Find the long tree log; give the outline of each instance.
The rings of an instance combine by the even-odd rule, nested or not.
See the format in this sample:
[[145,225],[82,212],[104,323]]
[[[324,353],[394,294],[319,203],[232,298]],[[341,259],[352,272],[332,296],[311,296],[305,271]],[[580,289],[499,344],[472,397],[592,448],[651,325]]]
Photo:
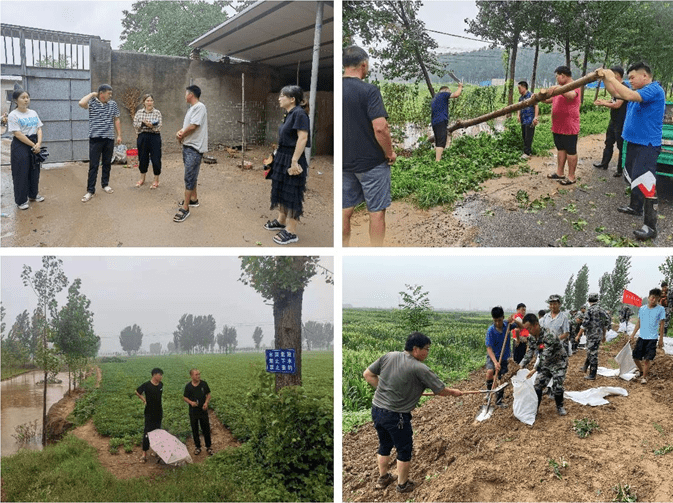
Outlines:
[[535,94],[528,99],[505,107],[499,110],[465,121],[458,121],[446,130],[450,133],[458,129],[469,127],[528,107],[533,106],[540,102],[583,86],[599,79],[598,74],[594,71],[581,78],[563,86],[559,86],[551,91],[547,90],[543,93],[539,92]]

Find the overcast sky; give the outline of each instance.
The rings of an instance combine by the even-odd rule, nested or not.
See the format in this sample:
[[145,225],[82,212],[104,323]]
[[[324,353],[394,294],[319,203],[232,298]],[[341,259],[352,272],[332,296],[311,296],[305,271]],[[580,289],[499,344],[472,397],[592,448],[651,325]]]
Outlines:
[[[545,301],[551,293],[563,295],[570,275],[576,274],[585,263],[589,267],[589,290],[598,292],[598,280],[604,273],[613,271],[617,255],[583,256],[480,256],[343,257],[343,303],[358,307],[397,307],[400,301],[398,292],[405,290],[405,284],[422,285],[433,307],[447,309],[469,309],[486,311],[497,305],[512,309],[520,302],[525,303],[531,313],[547,307]],[[666,255],[632,257],[630,275],[632,279],[628,289],[641,296],[646,296],[649,290],[657,286],[663,278],[657,267],[665,261]]]
[[[122,31],[123,10],[132,10],[133,1],[73,1],[51,0],[39,1],[21,0],[17,1],[7,0],[2,0],[2,23],[22,26],[89,35],[94,35],[110,41],[112,49],[119,49],[120,42],[119,37]],[[230,15],[235,11],[230,8]]]
[[[424,21],[427,29],[473,38],[480,38],[465,32],[467,24],[463,21],[467,18],[472,19],[476,18],[478,11],[475,1],[441,1],[425,0],[418,14],[419,19]],[[439,44],[437,52],[459,52],[475,50],[488,47],[488,43],[474,41],[436,33],[428,32]]]
[[[121,351],[119,336],[122,328],[137,323],[144,333],[142,349],[148,350],[150,343],[161,342],[164,349],[170,340],[182,314],[206,315],[212,314],[217,322],[216,335],[224,324],[237,327],[238,347],[253,346],[252,333],[257,325],[261,326],[264,336],[262,343],[270,346],[273,341],[273,310],[254,289],[240,282],[240,259],[231,257],[61,257],[63,261],[63,269],[70,283],[78,277],[82,280],[82,291],[91,301],[95,331],[102,339],[101,352]],[[5,321],[7,331],[25,308],[32,314],[37,305],[37,299],[31,288],[23,286],[20,276],[24,264],[31,266],[34,272],[42,268],[41,257],[3,257],[1,263],[1,302],[7,311]],[[334,287],[325,283],[323,276],[315,276],[305,292],[303,306],[303,321],[333,322]],[[324,257],[320,264],[334,272],[333,257]],[[58,297],[59,306],[63,306],[67,299],[67,287]]]

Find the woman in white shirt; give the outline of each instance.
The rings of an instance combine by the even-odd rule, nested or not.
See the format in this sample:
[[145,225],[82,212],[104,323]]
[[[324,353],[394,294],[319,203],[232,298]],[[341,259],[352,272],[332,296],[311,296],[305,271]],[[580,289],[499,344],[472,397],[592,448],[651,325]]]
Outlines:
[[30,101],[29,92],[20,90],[13,93],[13,98],[17,105],[17,109],[13,110],[8,116],[8,129],[14,136],[11,146],[11,167],[14,189],[15,202],[21,210],[29,209],[29,201],[43,202],[45,198],[39,194],[38,190],[40,171],[40,163],[35,160],[34,154],[40,152],[42,141],[42,124],[36,112],[28,108]]

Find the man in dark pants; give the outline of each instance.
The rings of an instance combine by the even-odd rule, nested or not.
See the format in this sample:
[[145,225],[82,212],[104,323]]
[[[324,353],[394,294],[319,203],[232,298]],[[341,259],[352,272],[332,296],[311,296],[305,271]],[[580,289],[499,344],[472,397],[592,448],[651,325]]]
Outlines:
[[145,408],[144,412],[145,422],[142,447],[143,455],[140,462],[147,462],[147,452],[150,446],[148,432],[161,428],[162,417],[163,413],[162,407],[163,371],[159,368],[155,368],[151,370],[152,379],[144,383],[139,386],[136,391],[136,395],[145,403]]
[[631,89],[618,82],[613,71],[606,69],[598,69],[597,73],[604,81],[607,91],[613,96],[629,101],[622,135],[624,140],[625,160],[624,164],[625,176],[631,187],[630,205],[617,208],[619,212],[639,216],[644,213],[644,224],[642,228],[634,231],[636,238],[641,240],[654,239],[657,235],[656,227],[658,208],[656,194],[656,176],[657,162],[661,147],[665,106],[665,93],[660,84],[654,81],[651,69],[644,63],[640,62],[630,66],[627,71]]
[[[532,154],[532,144],[535,132],[535,128],[538,124],[539,108],[537,103],[533,106],[527,107],[517,112],[517,118],[521,125],[523,141],[524,143],[524,153],[522,157],[529,158]],[[525,80],[518,83],[518,90],[520,94],[519,103],[532,97],[532,93],[528,89],[528,84]]]
[[208,414],[208,405],[211,398],[210,390],[208,384],[204,381],[200,379],[200,370],[191,368],[190,373],[191,380],[185,387],[183,395],[183,400],[190,406],[189,411],[190,421],[195,447],[194,455],[199,455],[201,452],[201,443],[199,433],[199,423],[203,434],[207,453],[212,456],[210,428]]
[[[610,121],[607,129],[604,149],[601,161],[592,165],[600,169],[608,169],[609,163],[612,158],[615,141],[619,152],[617,169],[613,176],[618,177],[622,176],[622,160],[623,144],[622,131],[626,114],[626,106],[621,98],[614,97],[610,100],[596,100],[593,104],[606,107],[610,109]],[[616,66],[610,69],[614,72],[616,80],[622,84],[624,71],[621,66]]]
[[461,96],[463,85],[461,81],[456,92],[451,93],[448,86],[444,86],[440,87],[439,92],[432,98],[430,105],[431,109],[432,125],[435,141],[436,162],[440,161],[447,142],[447,131],[449,116],[449,100]]
[[82,197],[82,202],[87,202],[94,196],[99,164],[102,157],[102,167],[101,184],[104,191],[110,194],[114,192],[109,185],[110,173],[116,133],[116,143],[121,144],[122,138],[119,109],[116,103],[112,98],[112,87],[103,83],[96,92],[89,93],[79,101],[79,106],[89,110],[89,152],[90,162],[87,185],[87,193]]

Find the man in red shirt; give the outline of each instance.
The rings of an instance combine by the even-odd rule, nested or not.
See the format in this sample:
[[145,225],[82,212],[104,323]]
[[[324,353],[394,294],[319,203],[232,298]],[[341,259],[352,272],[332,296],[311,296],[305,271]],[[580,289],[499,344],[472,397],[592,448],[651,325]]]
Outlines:
[[[554,142],[558,152],[557,172],[547,176],[551,179],[559,180],[562,185],[571,185],[577,182],[575,173],[578,161],[577,152],[577,141],[580,128],[580,90],[575,89],[549,99],[544,102],[552,104],[552,131],[554,138]],[[559,86],[552,86],[549,91],[573,82],[570,69],[565,66],[560,66],[555,70],[556,80]],[[563,175],[566,161],[568,165],[568,176]],[[539,92],[545,92],[544,88]]]
[[[529,331],[525,329],[514,328],[512,331],[512,338],[514,342],[513,359],[518,365],[525,355],[527,348],[527,339],[529,335]],[[517,306],[517,311],[513,316],[521,321],[526,314],[526,305],[520,302]]]

